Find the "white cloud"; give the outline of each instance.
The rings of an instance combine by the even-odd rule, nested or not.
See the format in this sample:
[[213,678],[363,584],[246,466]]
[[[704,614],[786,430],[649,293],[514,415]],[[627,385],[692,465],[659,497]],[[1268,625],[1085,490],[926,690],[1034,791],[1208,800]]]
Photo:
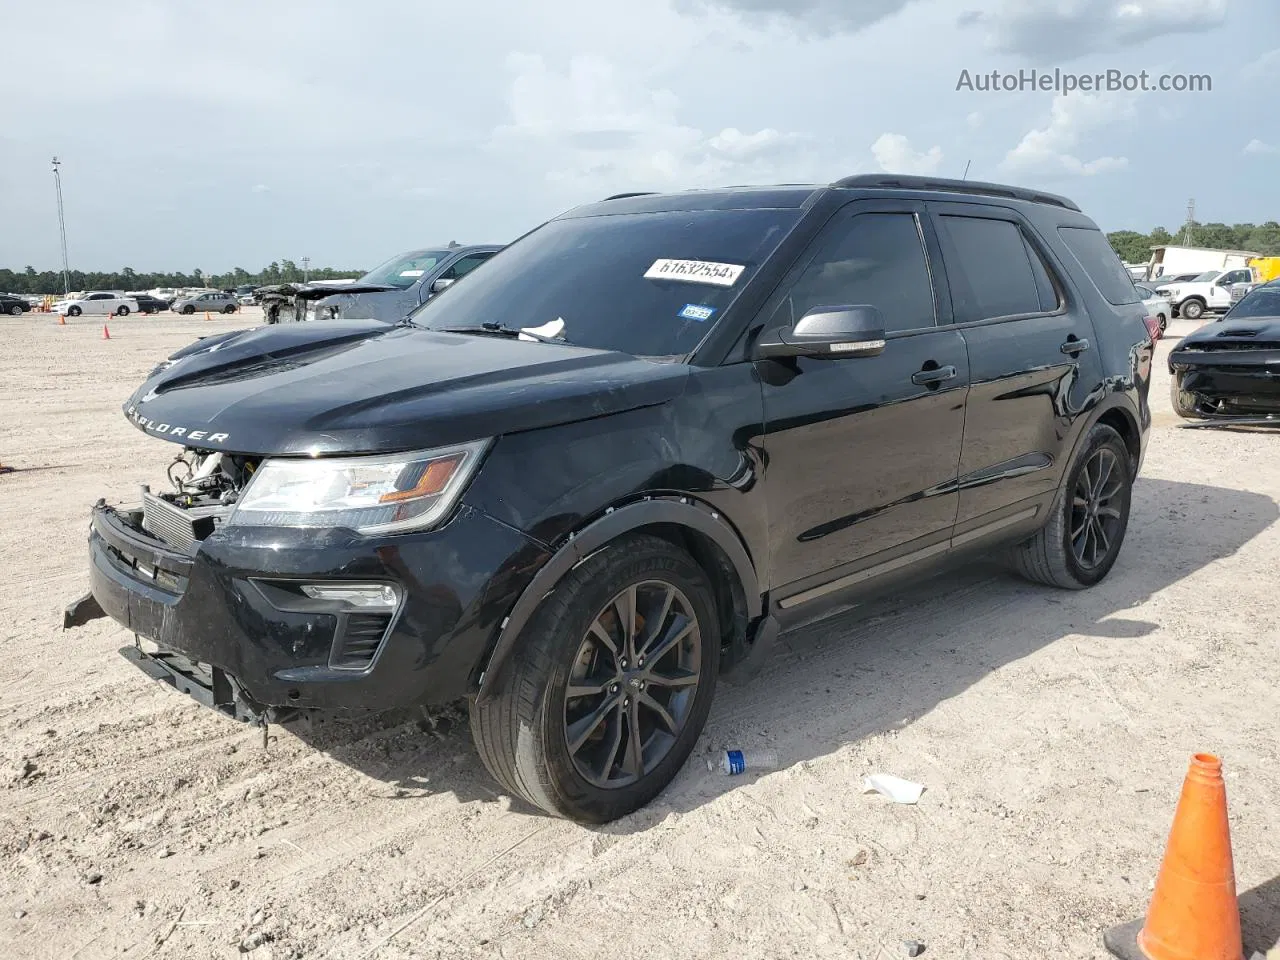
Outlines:
[[632,78],[620,76],[611,62],[596,56],[574,56],[563,71],[550,68],[540,55],[514,54],[507,58],[513,77],[508,97],[510,121],[494,129],[490,146],[497,151],[532,151],[546,165],[548,180],[571,184],[595,181],[613,188],[701,186],[734,182],[775,180],[805,155],[807,137],[767,127],[750,133],[728,126],[711,135],[680,120],[680,98],[666,89],[648,90]]
[[1280,154],[1280,146],[1269,144],[1255,138],[1248,143],[1243,150],[1243,153],[1247,155],[1273,155]]
[[855,32],[893,15],[911,4],[914,0],[676,0],[676,10],[691,12],[714,10],[740,14],[750,21],[758,21],[767,26],[783,22],[799,28],[803,33],[825,34],[832,31]]
[[966,123],[970,130],[974,130],[980,127],[985,120],[981,112],[974,111],[968,114],[966,118]]
[[1189,32],[1203,32],[1222,25],[1226,19],[1228,0],[1052,0],[1034,3],[1029,0],[1000,0],[986,9],[965,14],[959,20],[961,26],[976,24],[986,28],[988,46],[995,50],[1058,63],[1093,52],[1113,50],[1146,42],[1161,36]]
[[894,133],[883,133],[870,148],[882,171],[887,172],[914,175],[931,174],[937,172],[943,159],[942,147],[936,145],[925,152],[916,151],[906,136]]
[[265,193],[270,191],[270,187],[262,183],[258,183],[251,188],[251,192],[256,193]]
[[1047,126],[1029,131],[1001,162],[1001,168],[1009,172],[1043,175],[1066,174],[1087,176],[1122,169],[1128,166],[1128,158],[1105,155],[1086,161],[1076,155],[1089,134],[1110,126],[1134,112],[1133,97],[1077,94],[1054,97]]
[[1244,66],[1240,71],[1241,78],[1252,82],[1280,80],[1280,47],[1267,52]]

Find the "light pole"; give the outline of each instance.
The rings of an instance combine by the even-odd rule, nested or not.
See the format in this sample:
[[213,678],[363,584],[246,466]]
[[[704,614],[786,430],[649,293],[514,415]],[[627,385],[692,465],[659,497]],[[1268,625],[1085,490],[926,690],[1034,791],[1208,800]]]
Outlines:
[[64,282],[64,296],[69,294],[69,272],[62,193],[60,182],[60,162],[55,155],[52,159],[52,169],[54,174],[61,242]]
[[304,283],[309,282],[309,266],[310,258],[305,256],[302,258],[302,262],[304,269]]

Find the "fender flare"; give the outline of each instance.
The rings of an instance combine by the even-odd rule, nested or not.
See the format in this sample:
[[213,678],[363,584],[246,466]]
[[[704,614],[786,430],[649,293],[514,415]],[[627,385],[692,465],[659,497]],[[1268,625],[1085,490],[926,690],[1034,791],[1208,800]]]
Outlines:
[[[1100,423],[1104,416],[1114,410],[1119,410],[1129,422],[1130,427],[1139,438],[1140,460],[1142,448],[1141,446],[1143,433],[1140,418],[1121,394],[1112,394],[1110,398],[1102,401],[1091,411],[1084,426],[1072,446],[1070,455],[1065,464],[1060,486],[1066,484],[1069,472],[1093,427]],[[1133,463],[1135,480],[1139,461]]]
[[731,562],[743,588],[748,622],[756,620],[763,612],[762,596],[753,563],[738,533],[719,512],[689,497],[652,497],[607,510],[603,515],[571,535],[539,570],[501,623],[497,640],[479,679],[476,700],[481,701],[492,695],[498,678],[516,646],[520,634],[544,599],[571,570],[621,535],[646,526],[662,524],[684,527],[708,537],[722,550]]

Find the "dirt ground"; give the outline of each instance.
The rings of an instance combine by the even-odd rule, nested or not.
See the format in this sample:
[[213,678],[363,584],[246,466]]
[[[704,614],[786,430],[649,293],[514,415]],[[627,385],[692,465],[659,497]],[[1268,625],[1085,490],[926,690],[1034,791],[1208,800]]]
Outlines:
[[[1280,764],[1276,736],[1280,539],[1280,435],[1181,429],[1170,410],[1163,368],[1151,392],[1158,417],[1123,553],[1108,581],[1078,595],[1030,586],[993,568],[972,568],[788,636],[763,673],[745,687],[722,686],[697,755],[658,802],[629,819],[595,830],[537,815],[499,794],[477,761],[462,717],[340,725],[272,727],[270,741],[149,680],[115,653],[133,638],[106,619],[63,634],[61,609],[86,589],[86,512],[95,499],[133,500],[140,482],[159,483],[175,450],[127,425],[119,405],[155,362],[199,334],[244,326],[249,317],[113,319],[107,342],[99,319],[0,318],[0,462],[19,470],[0,479],[0,893],[0,956],[7,958],[526,958],[899,957],[906,939],[926,944],[926,957],[1102,958],[1101,930],[1145,911],[1189,754],[1206,749],[1224,757],[1248,949],[1280,940]],[[732,779],[708,772],[703,761],[723,745],[776,749],[781,769]],[[860,793],[863,776],[891,772],[927,786],[917,807]]]

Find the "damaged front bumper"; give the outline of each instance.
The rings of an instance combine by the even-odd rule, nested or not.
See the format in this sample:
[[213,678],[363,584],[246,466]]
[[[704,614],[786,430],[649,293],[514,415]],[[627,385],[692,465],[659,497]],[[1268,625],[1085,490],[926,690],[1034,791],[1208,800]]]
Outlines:
[[[259,722],[281,718],[287,710],[316,709],[355,713],[451,702],[473,691],[478,670],[506,613],[547,556],[545,547],[467,506],[437,531],[369,539],[345,530],[223,529],[181,551],[143,530],[139,511],[118,510],[101,502],[93,509],[89,541],[91,594],[67,608],[63,626],[73,627],[105,614],[156,646],[155,652],[130,647],[120,651],[145,672],[229,716]],[[302,585],[386,584],[394,606],[373,611],[306,594]]]
[[1280,350],[1176,350],[1170,357],[1170,372],[1172,376],[1172,399],[1176,413],[1200,426],[1232,424],[1254,426],[1280,425]]

